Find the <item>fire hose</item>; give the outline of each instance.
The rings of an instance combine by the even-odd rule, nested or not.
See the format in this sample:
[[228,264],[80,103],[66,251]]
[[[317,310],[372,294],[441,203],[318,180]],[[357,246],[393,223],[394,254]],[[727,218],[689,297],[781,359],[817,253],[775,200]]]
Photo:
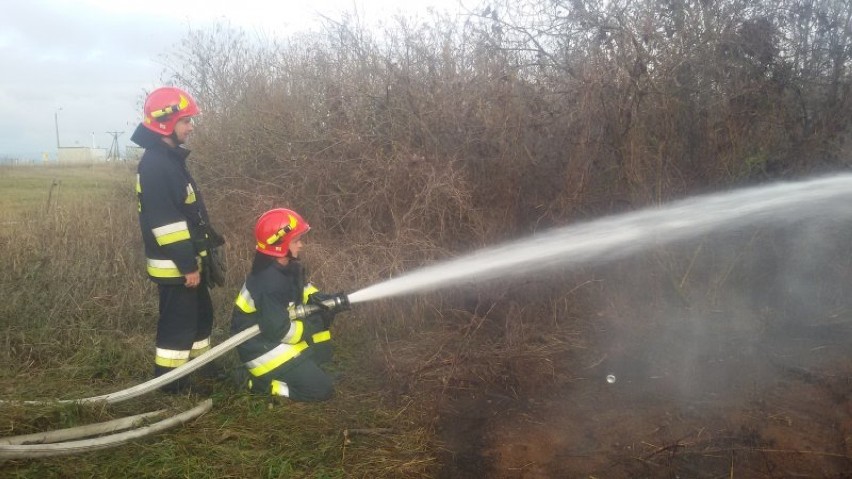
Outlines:
[[[129,423],[132,428],[137,422],[162,413],[158,411],[124,419],[64,430],[6,438],[0,438],[0,459],[44,457],[90,451],[110,447],[181,424],[208,411],[212,406],[212,401],[208,399],[191,410],[146,427],[94,439],[50,444],[23,444],[27,442],[49,442],[64,441],[71,438],[91,436],[122,429]],[[148,381],[123,390],[108,394],[78,399],[52,400],[2,400],[0,404],[8,404],[12,403],[30,405],[69,404],[116,403],[148,393],[195,371],[260,333],[260,328],[256,325],[242,331],[174,370]],[[343,310],[349,308],[349,300],[345,294],[340,293],[316,304],[297,305],[288,309],[290,321],[304,319],[313,314],[325,310]]]
[[[109,394],[77,399],[53,400],[2,400],[0,404],[7,403],[13,403],[30,405],[69,404],[87,404],[103,402],[109,404],[116,403],[142,395],[157,389],[197,370],[260,333],[260,328],[256,325],[242,331],[181,366],[167,373],[135,386]],[[325,310],[343,310],[349,308],[349,302],[347,296],[341,293],[323,301],[319,304],[311,304],[297,305],[288,309],[290,321],[304,319],[313,314]]]
[[[0,445],[0,460],[10,459],[33,458],[66,455],[103,449],[111,447],[182,424],[207,412],[212,408],[212,399],[206,399],[193,408],[169,418],[147,426],[97,438],[47,444],[6,444]],[[84,437],[94,435],[104,427],[87,426],[89,429]],[[14,437],[0,441],[15,441]],[[135,424],[142,423],[144,419],[138,420]],[[55,431],[55,433],[62,433],[62,431]]]

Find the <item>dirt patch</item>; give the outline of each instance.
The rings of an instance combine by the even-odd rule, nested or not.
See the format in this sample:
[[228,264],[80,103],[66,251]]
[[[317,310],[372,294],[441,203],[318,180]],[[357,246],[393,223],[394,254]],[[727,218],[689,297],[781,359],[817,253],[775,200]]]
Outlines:
[[[852,221],[843,221],[842,228],[836,225],[739,231],[695,245],[686,245],[564,276],[538,277],[493,300],[499,306],[514,301],[515,307],[469,309],[476,328],[462,329],[463,344],[442,351],[453,367],[434,372],[443,385],[436,428],[445,447],[441,477],[515,479],[564,478],[852,478],[852,295],[852,262],[845,248]],[[449,332],[442,344],[460,344]]]
[[[534,478],[575,477],[613,478],[682,477],[700,478],[727,477],[774,478],[805,477],[852,478],[852,367],[844,334],[817,334],[776,337],[769,331],[757,336],[716,337],[716,332],[730,331],[730,324],[719,322],[717,330],[702,330],[704,348],[690,341],[650,349],[612,348],[606,353],[593,349],[554,356],[548,360],[564,369],[554,374],[537,367],[518,371],[518,384],[550,384],[548,388],[457,390],[444,409],[439,431],[446,445],[441,478]],[[604,380],[609,373],[616,375],[614,384]]]

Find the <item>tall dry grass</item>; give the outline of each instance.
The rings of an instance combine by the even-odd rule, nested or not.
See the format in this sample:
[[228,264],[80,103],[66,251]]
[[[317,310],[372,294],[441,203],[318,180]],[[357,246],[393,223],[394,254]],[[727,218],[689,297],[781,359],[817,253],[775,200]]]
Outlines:
[[4,202],[15,201],[11,209],[3,208],[0,250],[3,266],[0,270],[0,291],[5,299],[0,307],[5,347],[2,356],[4,381],[7,393],[11,384],[26,382],[28,387],[19,392],[37,395],[61,395],[69,397],[82,390],[57,391],[52,381],[74,378],[93,381],[100,386],[138,380],[149,372],[140,359],[150,356],[150,339],[156,320],[156,304],[151,301],[153,290],[138,272],[142,258],[136,216],[133,206],[132,172],[125,164],[96,168],[49,168],[33,167],[5,168],[1,175]]

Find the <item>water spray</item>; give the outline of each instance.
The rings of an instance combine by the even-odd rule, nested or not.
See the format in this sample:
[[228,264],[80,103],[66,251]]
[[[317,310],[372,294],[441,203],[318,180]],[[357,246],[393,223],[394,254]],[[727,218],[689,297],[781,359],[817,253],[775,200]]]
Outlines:
[[651,248],[741,226],[770,223],[787,224],[824,215],[843,213],[849,214],[852,201],[852,174],[844,174],[804,181],[780,183],[728,192],[699,196],[674,202],[663,206],[554,229],[503,245],[478,251],[463,257],[427,267],[365,288],[349,295],[351,304],[416,292],[428,291],[468,282],[473,278],[482,281],[504,274],[520,275],[534,271],[620,259]]

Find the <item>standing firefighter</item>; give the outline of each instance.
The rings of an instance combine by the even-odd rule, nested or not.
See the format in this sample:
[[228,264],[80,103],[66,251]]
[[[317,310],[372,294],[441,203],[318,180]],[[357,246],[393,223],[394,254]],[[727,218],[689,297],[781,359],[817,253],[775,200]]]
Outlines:
[[[144,103],[144,119],[130,139],[146,150],[139,162],[136,187],[140,227],[145,249],[148,276],[159,286],[159,316],[156,341],[155,376],[163,375],[209,349],[213,315],[212,305],[208,288],[213,280],[220,282],[220,277],[212,277],[208,251],[222,244],[223,240],[208,226],[208,215],[197,186],[186,167],[186,160],[190,151],[182,146],[193,131],[193,117],[199,114],[198,106],[189,94],[177,88],[165,87],[152,91]],[[188,379],[182,378],[163,387],[165,392],[180,392],[188,388]]]
[[[232,335],[255,325],[259,325],[260,333],[238,347],[239,356],[250,373],[248,386],[252,392],[288,397],[297,401],[321,401],[329,399],[333,393],[333,379],[319,366],[332,358],[330,327],[337,309],[326,306],[328,300],[336,298],[344,308],[349,304],[344,294],[324,295],[304,279],[304,274],[299,255],[303,247],[302,237],[311,227],[298,213],[288,209],[279,208],[268,211],[260,217],[255,227],[256,251],[251,270],[236,300],[232,318]],[[290,311],[302,304],[312,304],[321,307],[320,312],[303,319],[291,319]]]

